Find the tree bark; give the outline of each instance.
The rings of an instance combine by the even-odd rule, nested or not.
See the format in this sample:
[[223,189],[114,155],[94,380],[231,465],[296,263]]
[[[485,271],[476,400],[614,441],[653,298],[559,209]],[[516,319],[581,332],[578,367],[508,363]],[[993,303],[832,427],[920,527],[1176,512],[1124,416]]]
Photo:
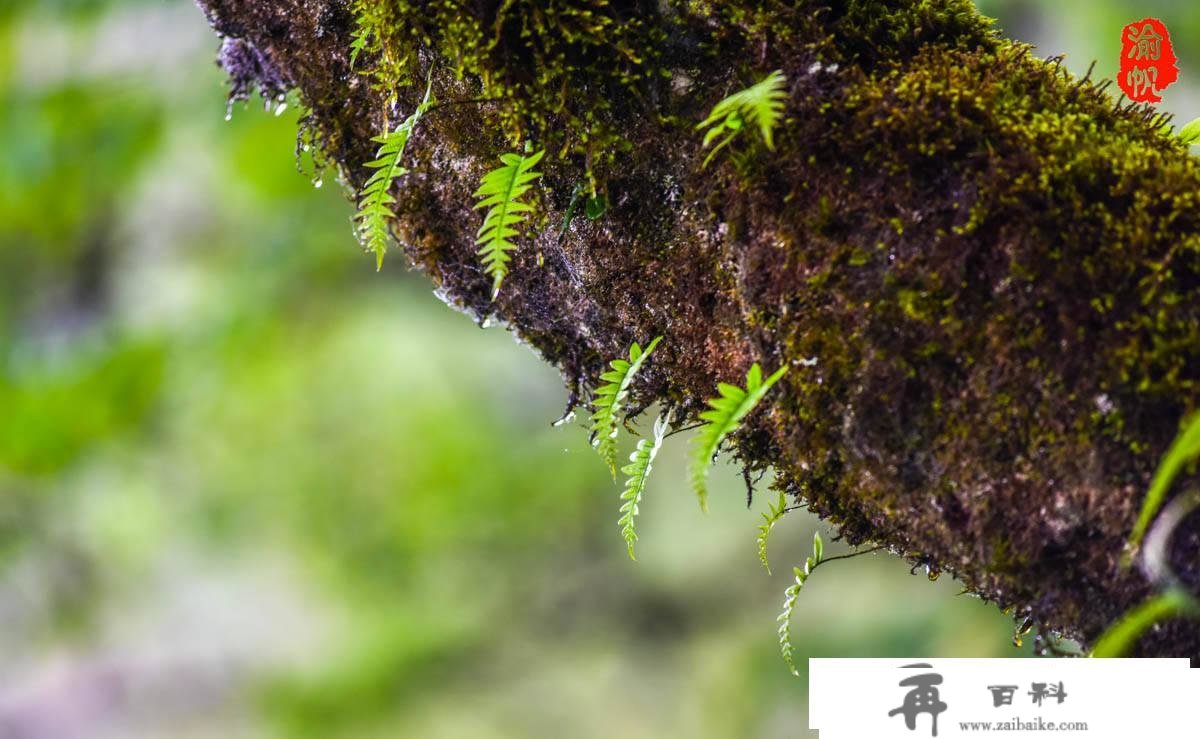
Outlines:
[[[659,401],[682,418],[696,415],[719,381],[739,382],[752,362],[792,368],[730,445],[749,470],[775,468],[775,485],[836,524],[847,541],[881,543],[915,563],[952,574],[974,593],[1086,643],[1152,590],[1142,573],[1120,566],[1125,543],[1158,459],[1200,396],[1200,166],[1145,107],[1121,105],[1093,80],[1080,80],[993,33],[969,2],[638,2],[579,0],[426,2],[381,0],[408,27],[408,84],[378,85],[349,62],[354,13],[344,0],[198,0],[224,43],[220,58],[240,96],[257,84],[268,97],[295,87],[309,111],[305,124],[352,189],[369,177],[375,137],[414,109],[429,74],[438,103],[421,121],[406,153],[408,173],[393,188],[399,243],[447,301],[481,321],[494,316],[561,370],[574,396],[584,397],[606,362],[661,333],[665,339],[633,389],[638,408]],[[478,179],[525,138],[548,148],[536,199],[540,222],[520,240],[511,272],[495,300],[474,250],[481,213],[472,209]],[[776,69],[786,74],[788,103],[771,151],[747,132],[705,169],[697,124],[717,101]],[[1145,637],[1142,654],[1200,656],[1200,629],[1177,620]],[[1172,560],[1191,587],[1200,582],[1200,528],[1192,522],[1174,537]],[[443,19],[452,5],[480,35],[479,48],[464,52],[422,18]],[[600,41],[552,27],[566,10],[582,8],[608,23]],[[609,206],[597,220],[579,216],[560,228],[574,197],[594,184]]]

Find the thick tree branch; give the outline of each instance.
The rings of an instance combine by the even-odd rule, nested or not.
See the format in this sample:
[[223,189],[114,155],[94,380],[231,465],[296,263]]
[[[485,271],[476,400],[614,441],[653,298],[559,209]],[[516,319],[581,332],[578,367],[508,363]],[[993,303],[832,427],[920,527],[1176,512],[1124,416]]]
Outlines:
[[[480,319],[495,315],[557,367],[576,391],[634,341],[666,336],[635,390],[640,408],[654,399],[693,415],[719,380],[738,380],[751,363],[794,366],[736,441],[737,455],[750,468],[775,467],[779,486],[837,524],[849,542],[872,541],[960,578],[968,588],[1043,625],[1088,640],[1150,591],[1142,573],[1120,567],[1123,546],[1153,469],[1185,412],[1197,406],[1200,359],[1200,165],[1141,108],[1123,108],[1100,87],[995,36],[967,2],[545,2],[547,24],[572,4],[644,24],[648,46],[612,52],[645,73],[618,83],[587,76],[609,48],[566,45],[568,73],[540,67],[564,62],[507,49],[508,10],[541,5],[475,0],[462,11],[496,34],[487,52],[504,100],[445,105],[494,96],[486,80],[419,33],[411,41],[414,84],[380,91],[349,66],[351,12],[343,0],[198,0],[225,43],[221,59],[241,90],[256,81],[270,94],[298,87],[325,150],[354,187],[367,178],[372,136],[413,109],[430,71],[441,107],[423,119],[410,145],[410,173],[396,188],[399,241],[450,301]],[[524,136],[546,146],[539,235],[524,240],[496,301],[475,256],[473,192],[482,173]],[[706,169],[694,126],[717,100],[775,69],[787,75],[789,102],[773,153],[745,139]],[[558,226],[576,188],[592,175],[611,206],[600,220],[575,219],[560,239]],[[1175,621],[1144,641],[1145,653],[1200,656],[1200,631]],[[1200,539],[1194,526],[1176,537],[1176,569],[1197,586]]]

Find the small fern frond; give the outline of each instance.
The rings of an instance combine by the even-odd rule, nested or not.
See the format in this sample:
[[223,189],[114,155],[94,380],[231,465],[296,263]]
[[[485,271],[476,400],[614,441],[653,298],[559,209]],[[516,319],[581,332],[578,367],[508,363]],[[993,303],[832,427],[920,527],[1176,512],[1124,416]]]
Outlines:
[[371,139],[381,145],[376,154],[376,158],[364,165],[375,170],[359,194],[358,210],[355,216],[356,232],[364,248],[375,253],[377,260],[377,270],[381,268],[390,238],[389,221],[395,217],[390,207],[396,201],[390,192],[393,182],[410,171],[402,165],[402,158],[407,144],[418,121],[433,103],[430,81],[423,99],[414,112],[391,132]]
[[778,631],[781,654],[784,661],[793,675],[799,675],[794,659],[794,650],[791,637],[791,624],[793,615],[798,597],[807,579],[815,567],[823,561],[823,541],[819,533],[814,533],[813,544],[813,554],[807,558],[803,568],[793,568],[795,580],[785,591],[785,599],[782,612],[777,619],[780,624]]
[[764,380],[759,363],[754,363],[748,372],[745,389],[725,383],[718,383],[719,397],[707,401],[711,409],[700,414],[700,419],[706,422],[697,433],[691,473],[692,486],[698,497],[702,511],[707,511],[707,478],[710,465],[722,442],[731,434],[737,431],[743,418],[753,410],[769,390],[788,369],[787,364]]
[[620,470],[627,476],[625,488],[620,497],[623,503],[620,509],[621,515],[618,521],[631,560],[636,560],[634,545],[638,538],[635,518],[639,511],[639,504],[644,491],[653,460],[657,454],[669,425],[665,416],[661,416],[655,421],[652,439],[643,438],[638,442],[636,450],[630,456],[630,463]]
[[476,244],[486,272],[493,277],[493,298],[498,294],[502,281],[508,273],[509,252],[518,248],[510,239],[521,234],[517,228],[534,208],[519,200],[542,174],[531,169],[543,158],[544,150],[531,154],[505,154],[500,157],[503,165],[485,175],[474,196],[481,199],[474,208],[488,208],[484,221],[477,234]]
[[760,514],[765,522],[758,526],[757,547],[758,557],[768,574],[772,574],[768,557],[768,542],[770,534],[774,526],[786,513],[788,509],[786,495],[780,491],[776,504],[768,506],[768,512]]
[[716,104],[706,119],[697,125],[697,130],[707,129],[703,141],[703,148],[708,148],[713,141],[720,139],[719,143],[713,148],[703,162],[702,167],[706,167],[716,153],[727,145],[748,126],[757,126],[760,136],[768,149],[774,150],[773,133],[784,112],[786,96],[785,90],[786,80],[781,71],[776,70],[756,84],[727,97]]
[[614,479],[616,474],[616,455],[618,428],[622,406],[635,376],[663,337],[657,336],[644,349],[635,341],[630,348],[628,361],[624,359],[613,360],[610,364],[611,370],[602,373],[599,379],[604,383],[595,390],[592,403],[594,411],[590,419],[591,425],[592,443],[600,456],[607,464]]
[[351,33],[350,56],[350,67],[354,68],[361,53],[367,50],[371,45],[376,32],[365,15],[356,15],[354,28]]

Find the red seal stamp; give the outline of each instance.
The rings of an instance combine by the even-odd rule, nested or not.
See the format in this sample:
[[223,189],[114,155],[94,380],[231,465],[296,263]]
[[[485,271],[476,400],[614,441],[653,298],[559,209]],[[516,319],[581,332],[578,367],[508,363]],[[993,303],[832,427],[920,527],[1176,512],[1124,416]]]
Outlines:
[[1160,92],[1178,79],[1177,61],[1166,26],[1159,19],[1146,18],[1125,26],[1122,32],[1122,48],[1118,78],[1118,85],[1132,101],[1156,103],[1161,102]]

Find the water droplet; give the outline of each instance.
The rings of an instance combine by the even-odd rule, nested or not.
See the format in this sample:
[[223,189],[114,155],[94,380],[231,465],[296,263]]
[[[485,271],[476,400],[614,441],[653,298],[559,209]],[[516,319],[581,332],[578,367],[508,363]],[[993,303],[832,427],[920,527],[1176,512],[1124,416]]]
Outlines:
[[274,115],[277,117],[281,115],[286,110],[288,106],[286,102],[281,102],[275,107],[274,111]]
[[231,120],[233,111],[234,101],[230,98],[227,102],[226,112],[224,118],[227,122]]
[[320,189],[322,187],[323,183],[323,179],[319,178],[318,178],[313,181],[313,184],[314,188]]
[[[1029,634],[1034,629],[1034,619],[1030,617],[1026,617],[1014,630],[1012,641],[1014,647],[1021,647],[1023,644],[1023,637]],[[1040,642],[1040,633],[1039,640]]]
[[555,427],[563,426],[574,421],[576,414],[574,410],[572,410],[551,425]]

